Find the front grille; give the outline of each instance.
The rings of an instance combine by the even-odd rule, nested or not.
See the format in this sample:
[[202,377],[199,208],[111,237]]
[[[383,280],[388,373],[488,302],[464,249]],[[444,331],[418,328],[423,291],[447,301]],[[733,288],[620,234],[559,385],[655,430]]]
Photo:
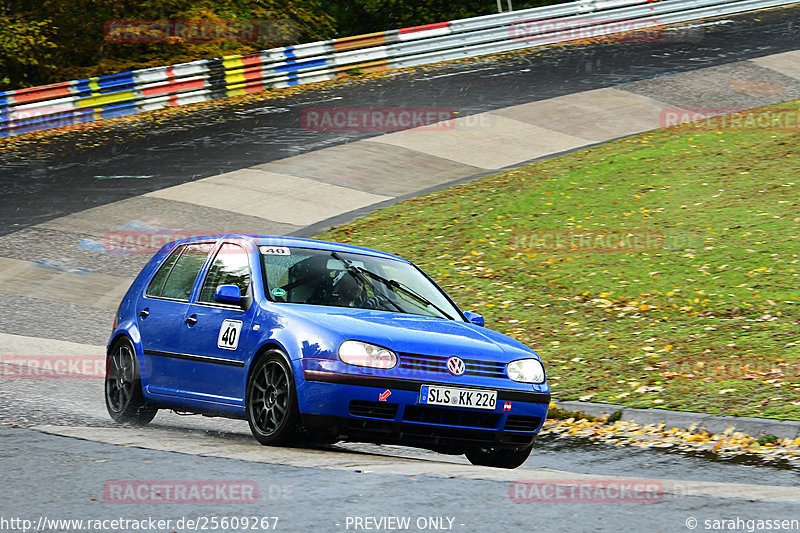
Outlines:
[[429,406],[413,405],[415,406],[406,406],[403,415],[403,421],[426,423],[451,426],[468,427],[486,429],[493,429],[497,427],[501,415],[491,412],[471,411]]
[[509,415],[505,424],[504,429],[510,431],[518,431],[533,432],[538,428],[541,422],[541,418],[521,415]]
[[[422,372],[449,373],[447,369],[447,361],[450,356],[439,356],[415,354],[401,354],[399,367],[410,372]],[[503,378],[507,377],[505,363],[477,360],[479,359],[468,359],[462,358],[465,364],[466,369],[464,375],[490,377],[498,377]]]
[[349,413],[355,416],[386,419],[394,419],[397,413],[398,408],[398,404],[382,402],[365,401],[357,400],[352,400],[349,406]]

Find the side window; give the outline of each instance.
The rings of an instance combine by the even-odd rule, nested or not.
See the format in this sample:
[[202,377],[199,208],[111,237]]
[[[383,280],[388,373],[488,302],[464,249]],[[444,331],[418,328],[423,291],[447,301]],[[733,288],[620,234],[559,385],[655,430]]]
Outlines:
[[165,281],[176,261],[186,246],[179,246],[174,249],[167,259],[158,270],[148,286],[146,293],[147,296],[152,296],[157,297],[161,296]]
[[[202,243],[183,246],[182,252],[173,263],[167,274],[160,293],[152,292],[148,288],[148,295],[180,300],[188,300],[193,286],[198,274],[214,244]],[[151,285],[152,286],[161,273],[159,270]],[[172,256],[167,260],[172,262]],[[167,266],[166,262],[163,268]]]
[[248,255],[243,247],[226,242],[220,249],[207,273],[198,301],[209,303],[214,303],[214,294],[217,287],[221,285],[234,285],[238,287],[242,295],[246,294],[250,284],[250,271],[248,259]]

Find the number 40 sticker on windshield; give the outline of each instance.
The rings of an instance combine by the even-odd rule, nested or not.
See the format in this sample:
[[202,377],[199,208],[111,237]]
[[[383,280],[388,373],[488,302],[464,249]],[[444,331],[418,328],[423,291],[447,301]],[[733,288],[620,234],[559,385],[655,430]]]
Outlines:
[[239,336],[242,326],[242,322],[237,320],[233,320],[226,319],[222,323],[219,333],[218,340],[218,347],[224,349],[236,350],[238,346]]
[[270,246],[261,246],[259,249],[262,254],[267,255],[278,255],[287,256],[291,255],[290,249],[286,247]]

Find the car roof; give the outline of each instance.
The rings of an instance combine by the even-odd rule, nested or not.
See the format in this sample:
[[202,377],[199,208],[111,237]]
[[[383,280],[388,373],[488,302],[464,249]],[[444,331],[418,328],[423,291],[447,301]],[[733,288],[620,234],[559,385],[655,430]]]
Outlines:
[[409,261],[399,256],[363,247],[313,239],[280,236],[245,234],[220,234],[216,235],[195,236],[179,240],[170,244],[175,245],[223,239],[244,239],[252,241],[256,246],[276,246],[293,247],[361,254],[407,262]]

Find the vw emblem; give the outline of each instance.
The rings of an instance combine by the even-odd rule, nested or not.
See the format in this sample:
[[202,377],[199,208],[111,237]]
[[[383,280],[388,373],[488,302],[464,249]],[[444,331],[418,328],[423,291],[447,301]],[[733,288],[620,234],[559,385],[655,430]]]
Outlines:
[[466,369],[464,361],[461,358],[453,356],[447,360],[447,368],[450,373],[456,376],[463,375]]

